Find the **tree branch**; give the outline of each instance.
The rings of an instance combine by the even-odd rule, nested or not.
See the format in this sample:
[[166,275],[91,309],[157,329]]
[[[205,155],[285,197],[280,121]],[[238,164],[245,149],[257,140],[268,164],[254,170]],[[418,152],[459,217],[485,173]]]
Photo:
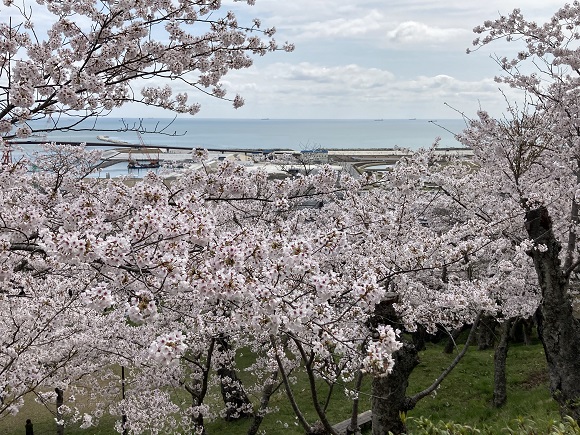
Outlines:
[[460,361],[466,353],[470,345],[474,338],[482,313],[480,312],[476,317],[462,351],[457,355],[453,361],[429,387],[411,397],[407,398],[408,410],[412,409],[417,405],[418,401],[434,392]]

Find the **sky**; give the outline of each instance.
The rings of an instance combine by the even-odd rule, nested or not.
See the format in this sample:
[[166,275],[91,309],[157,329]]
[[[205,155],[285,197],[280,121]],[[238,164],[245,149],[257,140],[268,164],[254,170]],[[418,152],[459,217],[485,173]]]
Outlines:
[[[251,68],[228,73],[223,82],[230,95],[241,94],[247,103],[237,111],[228,102],[211,99],[189,92],[203,107],[197,116],[205,118],[352,119],[429,119],[458,118],[461,111],[472,117],[480,107],[499,117],[505,110],[506,104],[493,77],[502,72],[490,55],[518,53],[515,44],[496,43],[468,55],[465,50],[471,47],[475,35],[471,29],[489,19],[495,19],[519,6],[525,18],[544,23],[564,4],[564,0],[348,0],[257,0],[254,6],[231,0],[223,0],[223,8],[234,10],[240,23],[249,22],[255,17],[261,19],[263,27],[276,26],[276,40],[293,42],[297,48],[292,53],[276,52],[257,58]],[[139,108],[138,116],[168,116],[162,113]]]

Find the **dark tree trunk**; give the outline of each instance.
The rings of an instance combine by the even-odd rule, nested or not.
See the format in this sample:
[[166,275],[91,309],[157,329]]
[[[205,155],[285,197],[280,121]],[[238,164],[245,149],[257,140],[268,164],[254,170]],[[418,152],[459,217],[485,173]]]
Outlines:
[[372,435],[386,435],[390,432],[397,434],[405,433],[406,429],[405,425],[401,419],[400,413],[407,411],[407,400],[406,391],[410,374],[419,362],[416,347],[409,343],[405,343],[401,349],[394,353],[395,364],[392,373],[385,377],[374,377],[372,383]]
[[[550,388],[552,396],[558,403],[562,414],[569,415],[580,422],[580,321],[573,316],[572,301],[568,291],[570,270],[566,271],[562,266],[559,257],[561,246],[553,233],[551,220],[548,211],[544,206],[526,213],[526,228],[531,239],[546,247],[541,249],[534,248],[530,252],[534,264],[542,294],[541,303],[537,310],[536,315],[538,334],[545,351],[550,377]],[[568,250],[573,252],[570,248],[574,242],[576,235],[571,233]],[[567,261],[566,266],[570,267],[571,261]]]
[[[450,365],[435,381],[430,387],[411,397],[406,396],[407,389],[410,375],[419,362],[417,348],[413,344],[401,337],[403,347],[393,354],[395,364],[392,372],[388,376],[372,378],[372,435],[402,434],[406,432],[406,427],[401,418],[401,413],[406,412],[414,408],[418,401],[432,393],[460,361],[463,357],[474,338],[476,329],[482,316],[478,313],[462,351],[458,354]],[[376,305],[375,314],[369,321],[369,327],[375,327],[379,324],[399,325],[392,303],[396,301],[396,295]]]
[[[356,398],[353,400],[353,404],[351,417],[351,421],[346,431],[346,435],[353,435],[359,433],[358,419],[359,407],[359,395],[357,394]],[[363,371],[358,371],[356,378],[355,387],[355,391],[360,392],[364,375]]]
[[512,322],[509,339],[513,343],[523,343],[526,345],[532,345],[532,340],[534,323],[533,316],[528,318],[519,318]]
[[[124,404],[125,402],[126,395],[125,392],[125,366],[121,366],[121,378],[122,394],[122,398]],[[125,405],[123,406],[122,417],[122,429],[123,427],[122,435],[128,435],[127,422],[127,415],[125,409]]]
[[223,367],[217,370],[218,375],[220,378],[220,384],[221,392],[226,408],[225,421],[233,421],[242,418],[250,417],[253,415],[251,402],[244,391],[241,381],[237,376],[236,371],[232,368]]
[[59,388],[55,388],[56,395],[56,421],[57,419],[56,427],[56,431],[57,435],[64,435],[64,425],[60,423],[63,417],[61,411],[60,412],[61,407],[64,403],[64,390]]
[[[202,413],[195,413],[192,411],[191,415],[191,419],[193,426],[192,435],[205,435],[207,434],[204,423],[204,418]],[[194,399],[192,402],[193,407],[199,406],[199,401]]]
[[422,351],[426,349],[426,344],[428,336],[426,329],[423,325],[417,325],[417,329],[415,333],[412,334],[413,344],[414,344],[417,351]]
[[[221,393],[226,406],[225,421],[231,421],[252,416],[252,404],[245,392],[241,381],[238,377],[234,365],[234,361],[228,361],[218,367],[217,373],[220,379],[220,383]],[[227,355],[230,351],[230,347],[225,337],[221,337],[217,340],[218,346],[218,350],[223,355]]]
[[454,350],[456,347],[456,341],[462,331],[462,328],[452,329],[450,336],[449,336],[444,348],[443,352],[447,354],[452,354]]
[[[186,391],[191,395],[192,403],[192,408],[190,413],[192,426],[192,435],[204,435],[207,433],[204,425],[204,418],[203,413],[195,411],[195,408],[200,406],[203,404],[208,388],[209,375],[212,364],[212,360],[216,343],[216,339],[211,339],[209,345],[207,352],[206,361],[202,367],[200,359],[189,361],[194,363],[197,367],[202,369],[195,375],[191,377],[193,381],[191,385],[184,383],[183,385]],[[188,360],[186,355],[184,359]]]
[[265,416],[266,411],[271,397],[275,390],[279,374],[279,371],[275,371],[271,376],[269,380],[264,387],[262,392],[262,396],[260,401],[260,405],[257,412],[254,415],[251,426],[248,430],[247,435],[255,435],[258,431],[261,424]]
[[482,318],[479,324],[477,332],[477,338],[478,350],[485,350],[493,348],[495,339],[495,331],[496,322],[494,318],[490,316],[486,316]]
[[495,349],[494,358],[494,390],[492,403],[494,407],[501,407],[507,402],[507,384],[506,365],[509,341],[509,335],[512,321],[506,319],[500,327],[500,337]]
[[532,344],[533,329],[534,325],[534,321],[533,317],[531,317],[526,319],[522,319],[522,323],[523,339],[524,344],[528,346]]
[[190,412],[190,416],[192,425],[192,429],[191,431],[192,435],[204,435],[207,433],[204,424],[204,417],[202,413],[194,411],[194,409],[202,404],[205,393],[199,394],[192,386],[185,385],[185,389],[190,393],[192,401],[192,408]]
[[30,419],[27,419],[25,425],[25,435],[34,435],[33,425]]

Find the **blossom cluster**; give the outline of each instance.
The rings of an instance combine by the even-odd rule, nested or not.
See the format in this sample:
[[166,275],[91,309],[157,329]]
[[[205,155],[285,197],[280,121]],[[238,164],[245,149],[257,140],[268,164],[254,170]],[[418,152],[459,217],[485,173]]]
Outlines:
[[176,365],[179,363],[179,359],[187,349],[187,345],[185,344],[186,336],[179,331],[175,331],[173,332],[159,336],[149,347],[148,352],[151,358],[160,363],[166,365]]
[[138,324],[154,320],[158,315],[156,303],[151,292],[147,291],[137,291],[135,294],[126,305],[126,314],[129,320]]
[[379,325],[376,332],[376,337],[367,346],[366,355],[362,362],[362,370],[375,376],[380,377],[387,376],[393,369],[395,363],[392,354],[402,347],[402,343],[397,339],[401,331],[395,330],[390,325]]
[[[145,4],[131,0],[118,1],[101,11],[89,0],[78,1],[73,4],[39,0],[37,12],[48,25],[47,34],[42,35],[25,5],[6,0],[1,27],[0,47],[9,60],[3,71],[10,79],[10,91],[5,102],[0,104],[3,123],[0,128],[7,137],[26,137],[33,133],[29,120],[46,118],[54,114],[92,117],[128,103],[135,103],[162,108],[173,112],[194,115],[200,111],[200,104],[191,101],[186,92],[176,92],[169,86],[143,86],[141,93],[133,91],[133,85],[143,78],[160,78],[183,82],[188,88],[231,101],[235,108],[241,107],[245,102],[240,95],[228,99],[222,79],[231,69],[249,68],[252,64],[252,56],[278,50],[292,51],[294,47],[288,43],[280,45],[273,39],[275,28],[260,30],[260,20],[256,19],[244,26],[231,11],[220,13],[221,2],[192,2],[178,3],[155,1]],[[65,120],[63,116],[54,116],[48,128],[59,130],[75,126],[77,121]],[[52,23],[44,16],[53,17]]]
[[103,311],[113,306],[115,302],[113,294],[110,288],[106,284],[102,283],[84,292],[82,296],[82,300],[84,304],[90,308],[100,311]]

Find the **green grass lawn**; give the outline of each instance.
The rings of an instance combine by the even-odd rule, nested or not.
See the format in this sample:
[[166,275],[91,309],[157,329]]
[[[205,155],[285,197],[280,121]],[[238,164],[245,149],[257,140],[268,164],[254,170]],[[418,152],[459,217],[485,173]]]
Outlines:
[[[426,397],[408,415],[415,418],[423,416],[434,421],[452,421],[478,427],[489,427],[493,433],[499,433],[509,423],[519,417],[532,418],[538,422],[540,430],[544,421],[559,418],[557,405],[549,396],[545,357],[540,343],[529,346],[511,345],[508,357],[508,402],[500,411],[490,406],[493,389],[493,350],[479,351],[473,346],[463,360],[443,383],[434,398]],[[0,421],[0,433],[4,435],[24,435],[24,422],[29,418],[33,421],[36,435],[54,434],[54,417],[42,406],[30,400],[16,417],[10,416]],[[442,345],[428,345],[427,350],[421,353],[421,364],[413,371],[408,393],[414,393],[429,385],[450,362],[454,356],[442,353]],[[282,390],[272,398],[271,407],[278,407],[278,412],[267,415],[260,428],[267,434],[303,434],[303,429],[296,424],[296,420]],[[249,421],[245,420],[233,423],[217,420],[207,425],[208,434],[244,434],[249,426]],[[336,388],[337,395],[329,409],[330,421],[336,423],[349,417],[350,403]],[[113,418],[104,417],[98,427],[85,430],[66,428],[65,433],[71,435],[81,434],[110,435],[115,434]],[[305,381],[299,378],[304,387],[297,386],[297,393],[301,406],[314,422],[315,415],[309,403],[310,396]],[[360,412],[370,409],[370,393],[367,380],[361,398]],[[409,427],[412,434],[413,422],[411,418]],[[251,399],[258,401],[258,396]]]
[[[435,421],[453,421],[479,427],[488,426],[497,434],[509,423],[519,417],[534,418],[542,428],[542,421],[559,418],[558,406],[550,397],[548,386],[548,378],[545,358],[541,344],[535,344],[531,346],[513,345],[509,348],[507,372],[508,382],[508,402],[502,409],[496,409],[490,406],[493,392],[493,351],[478,351],[473,347],[440,387],[435,398],[428,397],[419,402],[415,410],[409,412],[409,416],[416,417],[422,416]],[[451,356],[443,354],[440,346],[431,346],[421,356],[421,364],[413,371],[409,389],[411,393],[418,391],[429,384],[451,360]]]

